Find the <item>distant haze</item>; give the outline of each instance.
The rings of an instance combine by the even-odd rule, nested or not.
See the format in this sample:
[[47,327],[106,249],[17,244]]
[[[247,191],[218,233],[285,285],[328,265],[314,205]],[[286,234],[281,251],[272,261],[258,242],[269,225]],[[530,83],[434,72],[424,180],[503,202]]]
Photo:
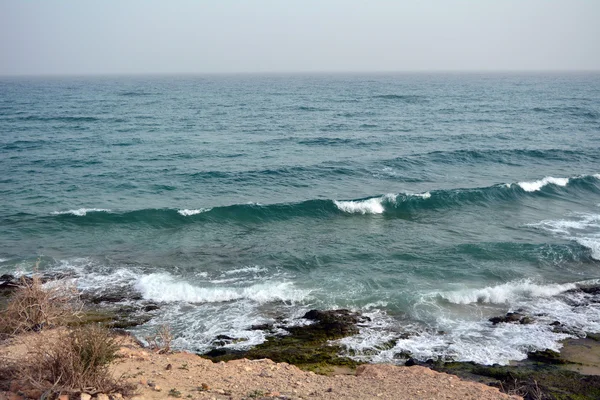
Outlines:
[[584,0],[437,0],[415,1],[383,0],[263,0],[163,1],[155,0],[49,1],[1,0],[0,5],[0,74],[113,74],[178,73],[287,72],[436,71],[476,70],[491,71],[516,70],[600,70],[600,0]]

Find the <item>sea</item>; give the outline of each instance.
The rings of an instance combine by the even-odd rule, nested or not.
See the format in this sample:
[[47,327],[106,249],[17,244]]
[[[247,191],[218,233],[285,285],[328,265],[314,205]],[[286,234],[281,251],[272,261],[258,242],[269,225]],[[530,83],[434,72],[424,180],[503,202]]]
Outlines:
[[[174,331],[174,347],[200,353],[215,349],[218,334],[237,339],[225,346],[240,350],[264,342],[270,333],[252,326],[272,323],[284,335],[284,324],[301,324],[306,310],[347,308],[370,317],[356,335],[340,340],[345,354],[362,361],[403,363],[407,353],[419,360],[437,359],[506,364],[539,349],[559,350],[563,339],[600,331],[600,294],[579,289],[600,286],[600,73],[531,73],[270,74],[46,77],[0,77],[0,273],[29,274],[35,271],[69,276],[83,293],[126,292],[130,302],[155,301],[161,308],[149,322],[131,329],[140,339],[165,323]],[[532,318],[532,324],[490,323],[489,318],[517,311]]]

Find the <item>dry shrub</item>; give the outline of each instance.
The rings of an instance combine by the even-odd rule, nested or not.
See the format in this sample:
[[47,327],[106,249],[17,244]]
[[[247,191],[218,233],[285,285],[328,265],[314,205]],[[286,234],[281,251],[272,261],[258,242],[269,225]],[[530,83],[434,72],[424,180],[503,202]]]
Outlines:
[[150,348],[160,354],[171,353],[171,344],[173,337],[171,330],[169,326],[164,324],[156,328],[155,333],[145,338],[148,343]]
[[117,356],[117,352],[120,348],[119,343],[107,328],[99,325],[86,325],[64,333],[54,340],[39,344],[39,347],[32,351],[21,374],[23,379],[35,388],[56,393],[82,390],[89,393],[113,393],[132,394],[133,386],[113,377],[109,370],[109,365]]
[[51,327],[65,325],[79,315],[81,308],[81,304],[76,288],[64,281],[54,281],[43,284],[39,274],[35,274],[30,278],[22,277],[17,288],[10,297],[4,310],[0,310],[0,334],[11,335],[29,331],[37,331]]

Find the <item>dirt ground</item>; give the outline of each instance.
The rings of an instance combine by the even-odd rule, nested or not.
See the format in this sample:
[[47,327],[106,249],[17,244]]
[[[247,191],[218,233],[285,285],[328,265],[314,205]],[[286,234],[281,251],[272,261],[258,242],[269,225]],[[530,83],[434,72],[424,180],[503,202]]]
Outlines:
[[[269,398],[292,399],[475,399],[479,400],[506,399],[522,399],[517,396],[509,396],[492,387],[472,382],[462,381],[455,376],[436,372],[424,367],[400,367],[388,365],[367,365],[359,367],[354,375],[343,374],[326,376],[304,371],[285,363],[275,363],[270,360],[243,360],[215,363],[190,353],[160,354],[142,348],[131,339],[125,338],[119,352],[121,356],[112,366],[114,374],[136,384],[138,389],[133,399],[161,399],[174,398],[203,399],[246,399]],[[18,360],[23,358],[34,341],[50,340],[57,334],[51,331],[22,336],[0,345],[0,359]],[[19,398],[5,392],[0,394],[0,399]]]

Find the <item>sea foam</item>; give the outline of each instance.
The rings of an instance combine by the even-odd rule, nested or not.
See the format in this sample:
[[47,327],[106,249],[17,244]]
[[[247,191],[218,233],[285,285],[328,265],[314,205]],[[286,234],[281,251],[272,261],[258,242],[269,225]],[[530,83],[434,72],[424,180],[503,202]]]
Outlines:
[[68,214],[78,216],[84,216],[89,212],[105,212],[107,213],[112,211],[110,209],[88,208],[78,208],[80,209],[75,209],[64,211],[55,211],[51,213],[54,215],[61,215]]
[[593,259],[600,260],[600,214],[581,213],[573,215],[571,219],[545,220],[540,222],[526,225],[534,228],[544,230],[564,238],[568,240],[572,240],[591,250],[591,256]]
[[557,284],[538,284],[528,280],[521,280],[523,281],[509,282],[494,286],[489,286],[484,288],[470,289],[437,293],[438,296],[454,304],[488,303],[497,304],[502,304],[529,298],[554,296],[577,287],[575,283]]
[[225,302],[246,299],[259,303],[265,303],[275,301],[280,301],[293,303],[305,300],[311,291],[294,288],[292,282],[266,282],[242,288],[234,287],[202,287],[180,280],[166,273],[155,273],[140,277],[134,285],[135,289],[139,291],[145,299],[166,302],[212,303]]
[[211,211],[211,208],[202,208],[198,209],[182,209],[178,210],[178,213],[183,216],[191,216],[199,214],[206,212]]
[[533,192],[538,191],[546,185],[551,184],[563,187],[569,183],[569,178],[562,178],[546,177],[540,180],[527,182],[528,181],[518,182],[518,185],[524,190],[528,192]]
[[372,198],[364,200],[354,201],[333,201],[339,210],[349,213],[368,214],[381,214],[385,211],[383,204],[383,197],[381,198]]

